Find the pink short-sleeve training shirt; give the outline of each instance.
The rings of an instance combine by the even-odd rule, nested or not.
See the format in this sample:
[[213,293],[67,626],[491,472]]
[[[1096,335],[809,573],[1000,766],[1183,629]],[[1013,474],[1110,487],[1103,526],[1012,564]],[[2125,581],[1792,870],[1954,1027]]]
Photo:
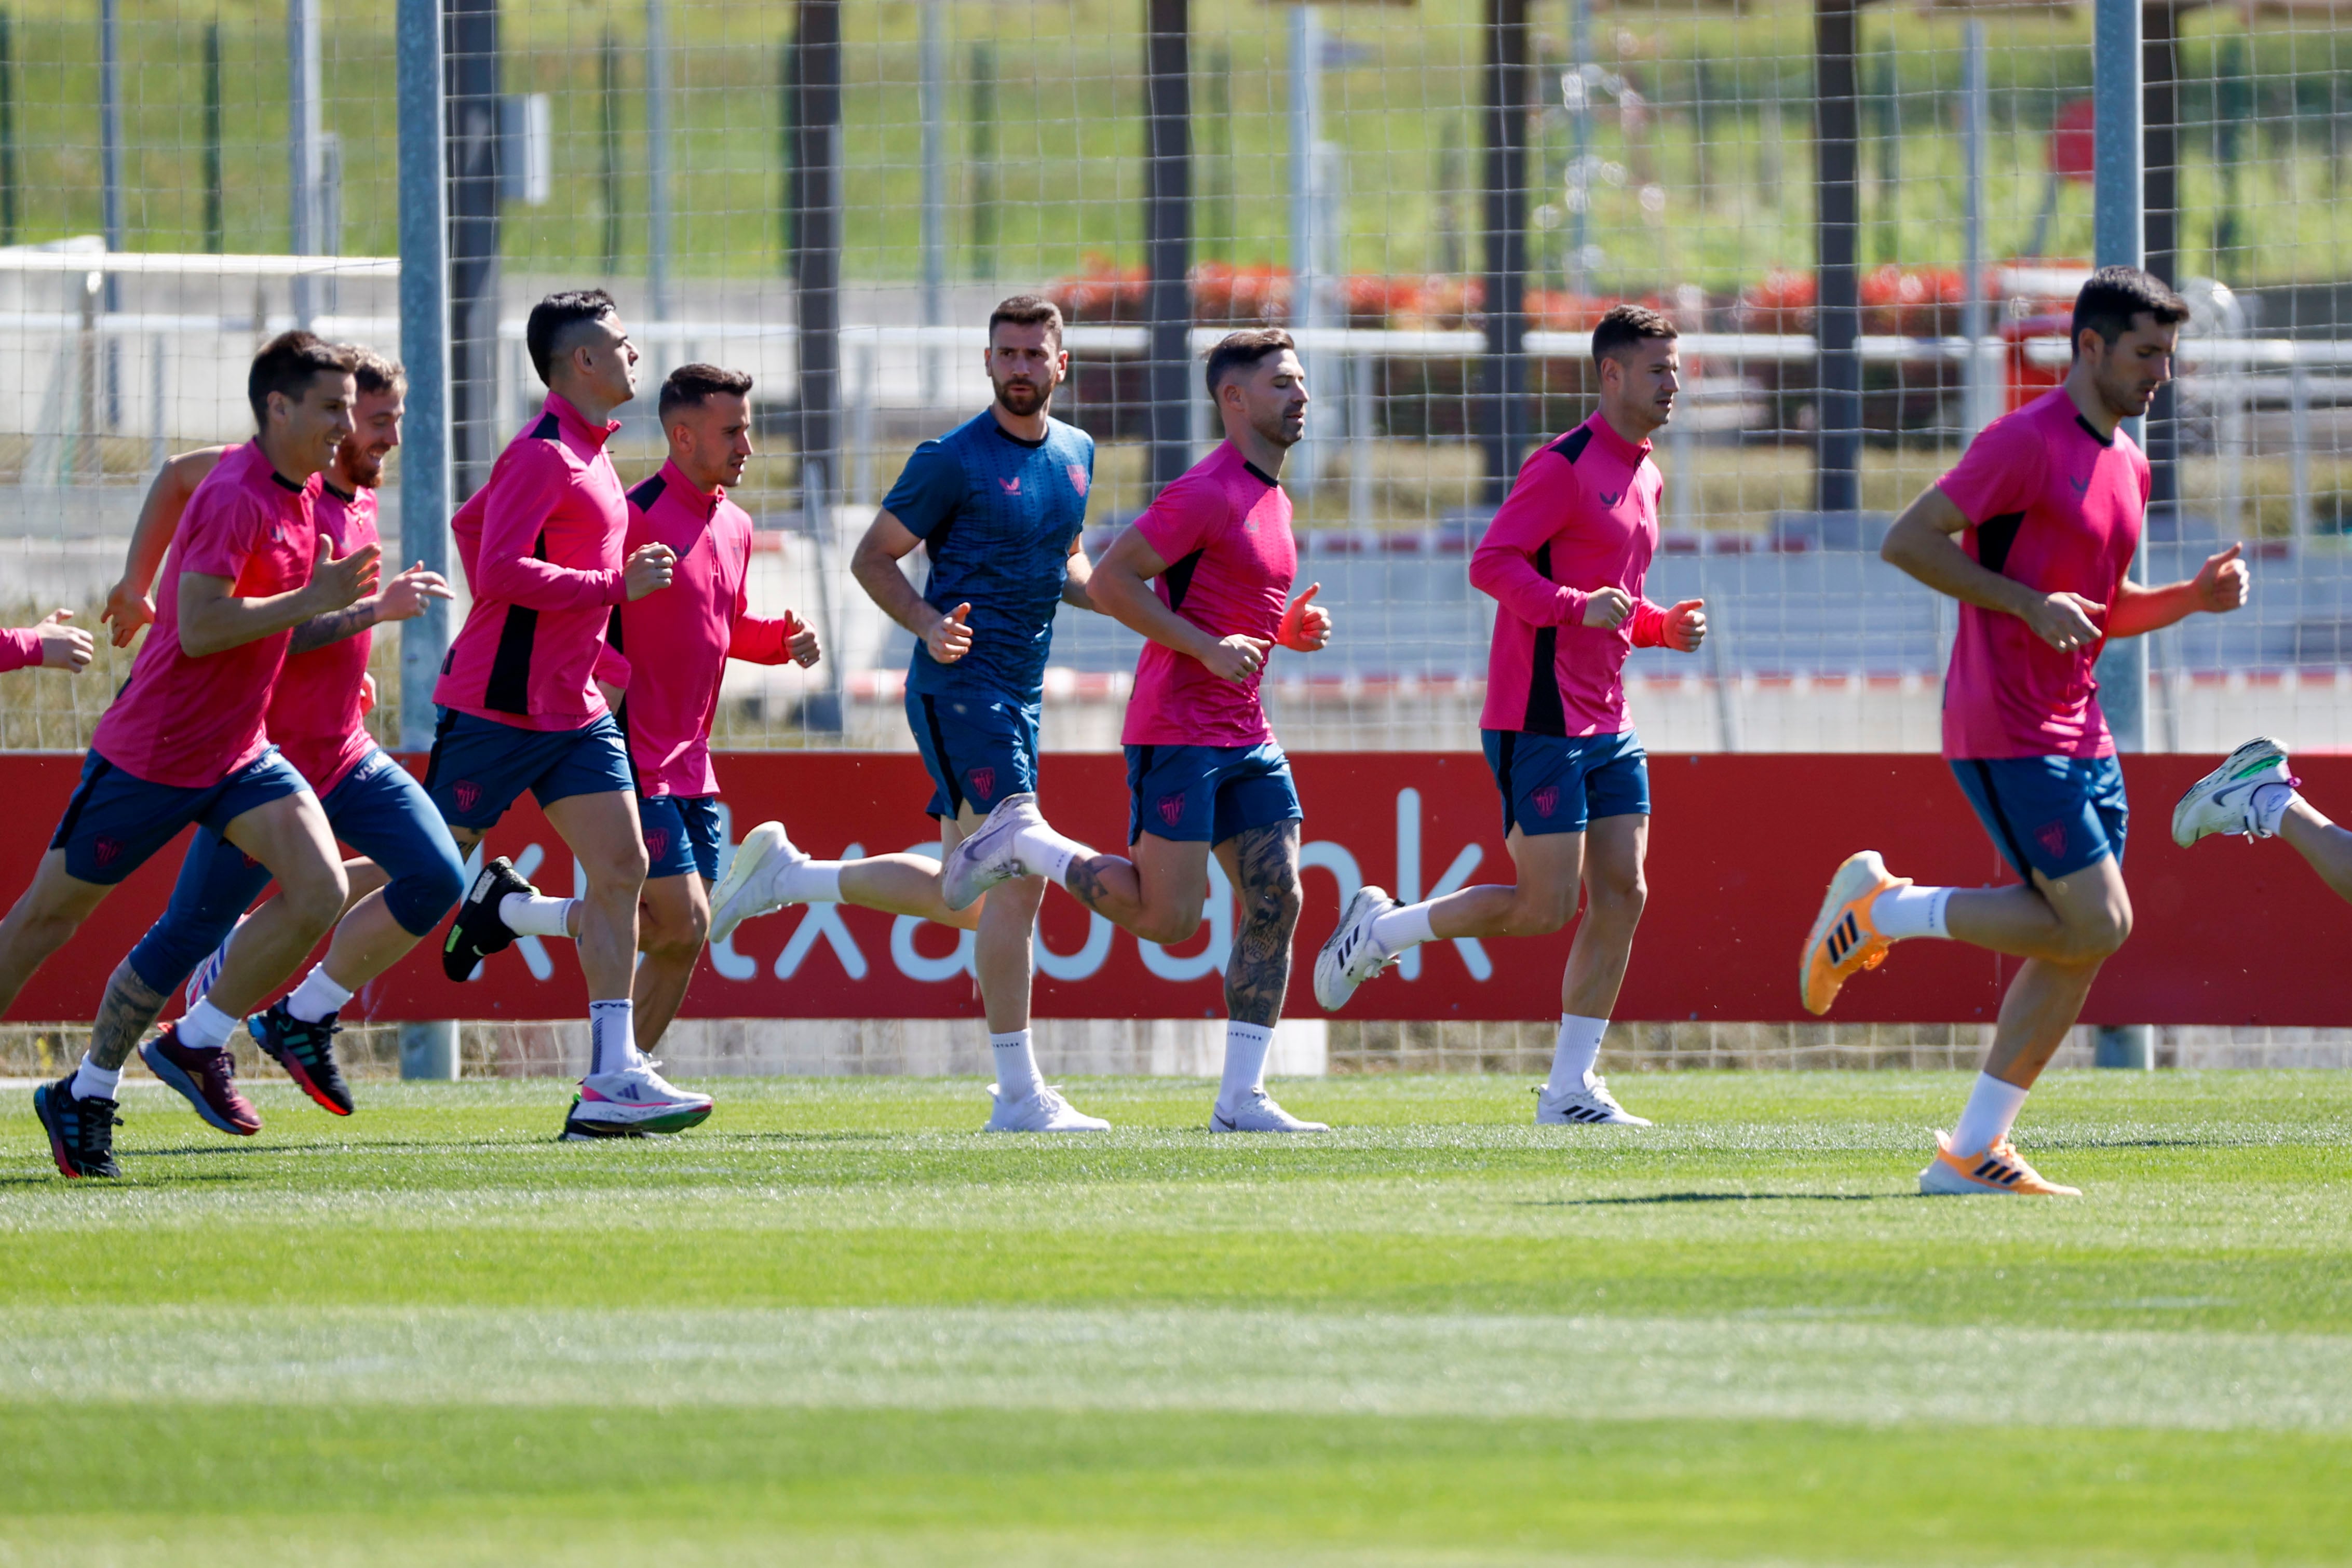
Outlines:
[[[268,711],[267,733],[318,795],[326,795],[376,747],[363,724],[362,689],[372,647],[372,632],[365,630],[303,653],[289,654],[278,675]],[[379,542],[376,491],[363,487],[349,498],[323,483],[313,508],[317,529],[338,558]]]
[[[2105,607],[2093,618],[2103,628],[2137,549],[2150,487],[2150,466],[2126,433],[2100,438],[2061,386],[1987,426],[1937,486],[1969,521],[1962,545],[1979,563],[2042,593],[2072,592]],[[1962,603],[1946,686],[1942,748],[1948,758],[1986,760],[2044,756],[2092,758],[2114,754],[2115,746],[2097,700],[2093,668],[2105,641],[2070,652],[2053,647],[2016,616]]]
[[[1217,637],[1242,635],[1271,641],[1279,630],[1297,565],[1291,502],[1276,479],[1249,463],[1228,441],[1164,489],[1133,525],[1169,567],[1156,582],[1156,592],[1179,616]],[[1220,679],[1195,658],[1148,641],[1139,661],[1122,734],[1122,744],[1247,747],[1274,738],[1258,694],[1264,668],[1243,683]]]
[[210,655],[191,658],[180,645],[177,599],[184,573],[226,578],[236,597],[264,598],[304,587],[311,578],[316,538],[313,505],[320,482],[293,483],[278,473],[256,440],[230,450],[199,485],[183,516],[155,591],[157,612],[128,679],[94,731],[90,748],[125,773],[150,783],[181,788],[208,787],[257,759],[268,746],[264,720],[291,633],[283,631]]

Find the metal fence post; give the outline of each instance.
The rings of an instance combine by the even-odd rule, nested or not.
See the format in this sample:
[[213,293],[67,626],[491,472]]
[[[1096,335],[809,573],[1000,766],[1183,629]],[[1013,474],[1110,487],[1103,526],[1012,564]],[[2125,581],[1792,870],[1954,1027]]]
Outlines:
[[[401,353],[409,383],[403,432],[400,535],[402,558],[446,574],[449,569],[447,521],[452,490],[448,339],[449,306],[441,0],[398,0],[395,17]],[[450,636],[447,606],[438,602],[401,626],[401,745],[409,752],[428,750],[434,731],[433,689]],[[404,1079],[451,1079],[459,1075],[456,1024],[447,1020],[405,1024],[401,1029],[401,1069]]]
[[[321,254],[321,140],[320,0],[287,0],[287,23],[289,82],[288,150],[289,161],[289,237],[290,253],[298,257]],[[297,326],[308,329],[317,310],[318,279],[298,275],[289,280],[290,303]]]
[[[2096,0],[2094,89],[2095,103],[2095,263],[2141,267],[2145,259],[2142,113],[2141,0]],[[2098,664],[2100,700],[2120,751],[2137,752],[2147,749],[2147,638],[2131,637],[2109,643]],[[2144,1069],[2153,1066],[2152,1029],[2143,1025],[2100,1026],[2095,1033],[2095,1059],[2097,1066]],[[2145,581],[2145,551],[2133,564],[2134,576]],[[2126,422],[2134,440],[2140,438],[2139,420]]]
[[1817,411],[1816,509],[1827,514],[1859,510],[1862,401],[1857,263],[1858,195],[1858,101],[1856,72],[1857,0],[1817,0],[1815,21],[1816,84]]
[[1484,244],[1486,342],[1475,404],[1484,466],[1483,502],[1497,506],[1507,497],[1530,433],[1526,385],[1524,287],[1527,268],[1528,116],[1532,91],[1528,0],[1486,0],[1484,86]]
[[1150,489],[1153,494],[1191,467],[1190,415],[1194,399],[1206,396],[1192,381],[1190,268],[1192,228],[1192,218],[1189,0],[1148,0],[1146,50],[1147,120],[1146,173],[1149,353]]

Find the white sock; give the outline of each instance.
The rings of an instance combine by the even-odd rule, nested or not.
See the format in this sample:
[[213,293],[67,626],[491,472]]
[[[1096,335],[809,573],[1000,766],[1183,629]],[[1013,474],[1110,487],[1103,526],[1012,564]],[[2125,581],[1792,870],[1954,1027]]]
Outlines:
[[192,1049],[219,1049],[226,1044],[238,1021],[212,1005],[207,996],[197,1001],[179,1021],[175,1032],[180,1045]]
[[1042,876],[1056,883],[1065,883],[1070,867],[1077,858],[1092,857],[1092,849],[1059,833],[1042,821],[1021,829],[1015,837],[1015,854],[1025,875]]
[[2257,837],[2274,837],[2285,812],[2298,796],[2296,791],[2289,784],[2273,783],[2257,786],[2253,793],[2249,812],[2249,826]]
[[570,939],[569,919],[575,900],[510,892],[502,898],[499,909],[500,919],[515,935]]
[[1263,1087],[1264,1069],[1273,1037],[1273,1028],[1229,1020],[1226,1026],[1223,1074],[1217,1105],[1223,1110],[1234,1110]]
[[1016,1102],[1033,1097],[1043,1085],[1034,1053],[1031,1030],[1024,1028],[1014,1032],[992,1034],[991,1041],[998,1080],[1000,1100]]
[[2030,1092],[1981,1071],[1949,1142],[1953,1152],[1961,1154],[1982,1153],[2009,1134]]
[[1945,910],[1954,889],[1948,887],[1926,888],[1914,886],[1892,888],[1877,895],[1870,906],[1870,921],[1882,935],[1894,940],[1920,937],[1948,938]]
[[590,1071],[592,1076],[622,1069],[635,1063],[633,1002],[628,999],[590,1002],[592,1058]]
[[97,1067],[86,1052],[74,1076],[70,1089],[73,1098],[79,1100],[95,1099],[117,1100],[120,1081],[122,1075],[122,1068],[107,1069]]
[[1385,954],[1394,955],[1411,947],[1435,940],[1432,925],[1432,902],[1421,902],[1393,909],[1375,918],[1371,927],[1372,939]]
[[354,994],[339,984],[328,973],[324,963],[313,966],[297,989],[287,997],[288,1012],[297,1020],[315,1023],[338,1012]]
[[780,905],[790,903],[836,903],[842,901],[840,879],[845,861],[807,859],[781,866],[772,879],[771,900]]
[[1562,1014],[1558,1032],[1554,1059],[1546,1088],[1550,1093],[1559,1094],[1588,1086],[1609,1019]]

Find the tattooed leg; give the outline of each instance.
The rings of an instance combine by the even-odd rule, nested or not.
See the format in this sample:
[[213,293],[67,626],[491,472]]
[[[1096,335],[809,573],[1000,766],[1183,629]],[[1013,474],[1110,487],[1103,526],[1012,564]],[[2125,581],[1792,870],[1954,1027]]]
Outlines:
[[1168,945],[1184,942],[1197,931],[1205,901],[1208,845],[1171,840],[1146,833],[1129,848],[1134,859],[1102,853],[1072,861],[1064,884],[1081,903],[1139,938]]
[[1241,904],[1232,952],[1227,964],[1225,994],[1230,1019],[1271,1028],[1279,1016],[1291,969],[1292,941],[1302,903],[1299,876],[1300,823],[1292,821],[1244,831],[1216,847]]
[[126,959],[111,973],[91,1034],[89,1054],[94,1066],[109,1071],[121,1069],[166,1003],[167,994],[151,988]]

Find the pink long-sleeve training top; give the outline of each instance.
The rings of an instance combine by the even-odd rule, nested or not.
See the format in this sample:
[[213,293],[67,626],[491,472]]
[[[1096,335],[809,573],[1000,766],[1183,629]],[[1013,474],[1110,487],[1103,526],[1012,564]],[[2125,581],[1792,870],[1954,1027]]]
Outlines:
[[[1627,442],[1598,414],[1531,454],[1471,560],[1472,584],[1498,602],[1481,728],[1558,736],[1622,733],[1630,727],[1621,672],[1632,647],[1663,645],[1665,612],[1642,595],[1646,570],[1657,549],[1662,475],[1649,458],[1651,444]],[[1610,585],[1622,589],[1634,601],[1633,614],[1614,629],[1586,626],[1582,619],[1592,594]]]
[[474,599],[464,626],[452,645],[435,691],[436,703],[457,711],[534,731],[582,729],[608,710],[592,676],[604,642],[610,607],[625,599],[623,541],[628,525],[625,493],[604,447],[618,424],[592,425],[565,399],[551,392],[541,413],[501,453],[486,485],[452,519],[452,532]]
[[0,628],[0,673],[38,666],[42,659],[40,633],[35,628]]

